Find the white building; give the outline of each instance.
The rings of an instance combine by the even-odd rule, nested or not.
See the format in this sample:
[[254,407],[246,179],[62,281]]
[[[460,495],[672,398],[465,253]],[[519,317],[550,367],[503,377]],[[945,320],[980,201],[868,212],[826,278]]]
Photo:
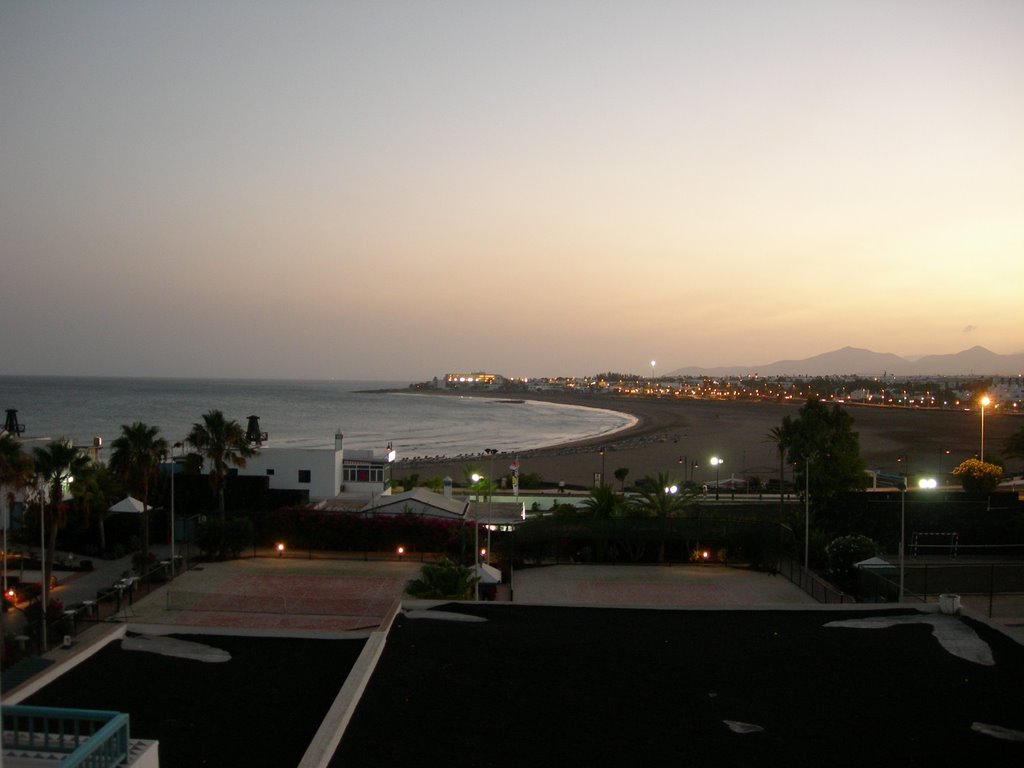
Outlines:
[[310,502],[332,499],[343,493],[382,496],[390,494],[390,469],[395,453],[389,449],[386,456],[375,455],[373,451],[352,451],[346,456],[343,446],[343,434],[337,431],[333,448],[306,448],[261,446],[258,454],[247,459],[245,468],[238,468],[238,474],[244,476],[268,476],[270,489],[309,491]]

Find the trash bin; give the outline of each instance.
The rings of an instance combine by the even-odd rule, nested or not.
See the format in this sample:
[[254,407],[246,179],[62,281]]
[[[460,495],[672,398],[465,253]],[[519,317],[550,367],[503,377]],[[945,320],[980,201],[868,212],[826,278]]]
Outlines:
[[960,609],[960,595],[948,593],[939,594],[939,604],[940,612],[945,615],[954,615],[959,613]]

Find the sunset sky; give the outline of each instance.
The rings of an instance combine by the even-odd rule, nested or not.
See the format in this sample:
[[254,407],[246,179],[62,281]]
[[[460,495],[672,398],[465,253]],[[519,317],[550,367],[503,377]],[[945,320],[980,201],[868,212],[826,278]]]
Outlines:
[[757,364],[817,354],[848,345],[908,356],[955,352],[978,344],[1003,354],[1024,352],[1024,1],[640,1],[286,2],[182,0],[61,2],[0,0],[0,323],[0,373],[421,380],[450,371],[486,370],[518,376],[650,371],[697,365]]

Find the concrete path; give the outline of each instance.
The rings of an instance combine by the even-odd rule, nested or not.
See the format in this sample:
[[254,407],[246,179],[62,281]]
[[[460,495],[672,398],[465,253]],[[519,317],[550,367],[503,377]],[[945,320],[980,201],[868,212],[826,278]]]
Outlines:
[[513,573],[513,602],[526,604],[574,606],[693,607],[759,607],[777,605],[819,605],[816,601],[782,576],[716,565],[672,566],[650,566],[558,565],[521,570]]

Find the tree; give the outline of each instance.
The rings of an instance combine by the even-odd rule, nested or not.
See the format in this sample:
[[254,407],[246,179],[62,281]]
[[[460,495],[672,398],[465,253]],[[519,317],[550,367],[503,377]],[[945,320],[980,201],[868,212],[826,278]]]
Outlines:
[[990,493],[997,488],[1003,473],[1002,468],[995,464],[971,458],[966,460],[952,470],[953,475],[959,478],[964,490],[977,492]]
[[[637,517],[656,517],[663,523],[667,519],[682,515],[694,501],[696,495],[692,490],[681,488],[665,473],[660,473],[655,476],[648,475],[640,486],[641,490],[636,498],[632,499],[628,509]],[[663,562],[665,553],[664,530],[659,541],[658,560]]]
[[629,473],[629,468],[623,467],[619,467],[614,472],[614,477],[620,482],[621,486],[621,491],[624,492],[624,486],[625,480]]
[[589,496],[583,500],[582,505],[593,517],[600,519],[606,519],[616,516],[620,511],[622,504],[622,497],[609,486],[601,485],[591,489]]
[[73,498],[79,509],[84,523],[88,524],[95,515],[98,529],[100,552],[106,552],[105,522],[109,514],[109,500],[116,495],[112,488],[116,481],[109,467],[99,464],[90,464],[84,472],[79,472],[70,487]]
[[162,459],[168,452],[168,442],[159,435],[159,428],[136,421],[129,425],[122,425],[122,434],[113,441],[110,464],[112,469],[122,480],[134,495],[138,496],[143,505],[142,520],[142,563],[148,563],[149,551],[149,489],[151,481],[155,479]]
[[209,463],[210,467],[209,475],[211,486],[217,496],[219,513],[223,521],[225,517],[225,507],[224,484],[229,467],[245,468],[247,459],[258,452],[250,446],[246,440],[245,431],[237,421],[226,419],[220,410],[212,410],[202,416],[202,423],[195,423],[186,439]]
[[859,435],[853,428],[853,417],[836,403],[830,406],[811,397],[801,408],[797,418],[784,417],[781,429],[781,437],[786,448],[788,460],[796,465],[795,478],[798,488],[809,488],[811,508],[819,514],[829,509],[841,492],[862,489],[867,485],[863,461],[860,456]]
[[[33,464],[31,456],[23,451],[20,443],[10,433],[4,432],[0,434],[0,487],[4,492],[3,507],[0,507],[0,515],[13,510],[17,493],[28,487],[31,483],[33,471]],[[9,517],[5,516],[3,520],[9,523]]]
[[67,522],[66,515],[67,506],[64,502],[65,486],[69,484],[76,475],[86,472],[91,462],[90,458],[81,452],[67,440],[54,440],[45,446],[33,448],[36,483],[40,486],[40,500],[45,499],[44,489],[48,492],[49,503],[44,512],[43,524],[48,538],[46,555],[43,567],[43,594],[46,595],[53,568],[54,553],[58,531],[65,527]]
[[670,518],[676,516],[681,516],[694,501],[695,495],[692,491],[678,487],[675,481],[666,473],[659,473],[655,476],[648,475],[642,484],[638,496],[631,500],[629,507],[631,513],[636,516],[644,517]]

